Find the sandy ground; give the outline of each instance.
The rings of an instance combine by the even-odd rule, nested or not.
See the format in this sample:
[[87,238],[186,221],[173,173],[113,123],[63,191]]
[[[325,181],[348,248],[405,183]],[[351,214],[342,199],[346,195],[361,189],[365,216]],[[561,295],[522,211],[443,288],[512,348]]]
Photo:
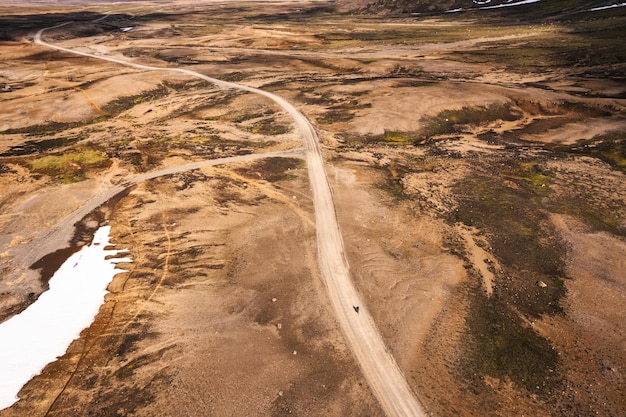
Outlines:
[[[102,34],[59,41],[65,46],[127,57],[148,65],[175,66],[191,58],[194,70],[269,89],[291,101],[313,122],[323,142],[327,171],[352,277],[386,343],[424,407],[433,415],[618,415],[626,406],[623,392],[626,330],[620,316],[625,306],[624,173],[589,155],[551,156],[529,144],[566,144],[625,129],[623,86],[604,79],[586,80],[551,75],[543,80],[552,90],[527,86],[542,80],[539,75],[489,70],[489,66],[441,59],[452,50],[475,47],[476,41],[437,45],[291,51],[285,45],[320,45],[319,38],[280,24],[236,25],[227,32],[168,38],[171,23],[145,23],[133,38]],[[341,334],[317,266],[313,208],[305,164],[299,156],[234,163],[143,181],[119,198],[86,217],[73,240],[75,246],[88,241],[88,230],[107,218],[117,246],[127,248],[134,260],[114,280],[98,318],[59,360],[25,386],[15,407],[0,412],[0,416],[45,415],[384,415]],[[288,116],[266,99],[222,89],[178,75],[139,71],[46,50],[21,39],[2,42],[0,122],[0,260],[0,317],[5,318],[28,305],[46,285],[17,261],[18,255],[93,197],[140,174],[197,160],[292,149],[301,145]],[[558,354],[558,384],[534,392],[510,375],[475,370],[471,321],[477,300],[498,298],[509,281],[525,275],[498,249],[496,231],[479,223],[472,225],[453,220],[466,196],[457,184],[474,177],[504,178],[510,190],[521,191],[525,185],[502,167],[533,159],[550,178],[550,195],[542,197],[541,223],[566,244],[564,297],[558,300],[562,313],[534,315],[513,307],[525,328],[546,339]],[[523,117],[468,127],[420,146],[399,146],[370,140],[387,132],[419,133],[440,111],[517,102]],[[44,152],[60,154],[91,147],[106,152],[112,163],[85,169],[85,180],[66,185],[49,173],[33,172],[25,161],[39,154],[14,155],[18,145],[58,138],[63,144]],[[580,212],[613,212],[613,229],[598,230]],[[70,124],[35,135],[23,130],[53,122]],[[535,294],[536,282],[550,278],[530,270],[530,286],[518,290]],[[392,73],[399,63],[419,71],[420,76]],[[118,113],[109,104],[127,96],[133,102]],[[505,142],[507,133],[518,129],[521,142]],[[329,113],[347,111],[353,117],[329,119]],[[563,210],[574,201],[588,210]],[[575,88],[584,88],[588,96],[572,95]],[[526,102],[541,102],[543,114]],[[594,108],[612,109],[600,115]]]

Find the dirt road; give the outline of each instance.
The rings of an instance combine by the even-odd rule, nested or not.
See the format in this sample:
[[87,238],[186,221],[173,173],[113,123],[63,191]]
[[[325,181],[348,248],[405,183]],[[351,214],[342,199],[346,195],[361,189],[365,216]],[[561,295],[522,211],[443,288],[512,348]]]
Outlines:
[[[338,321],[354,354],[367,380],[385,412],[389,416],[425,416],[424,412],[413,394],[396,362],[386,347],[372,318],[362,301],[351,280],[348,262],[345,257],[343,242],[337,220],[330,186],[327,179],[317,135],[311,124],[295,107],[285,100],[271,93],[256,88],[220,80],[189,70],[177,68],[160,68],[129,62],[121,59],[72,50],[47,43],[41,39],[42,34],[47,30],[64,26],[70,22],[41,30],[35,36],[35,43],[60,51],[112,62],[142,70],[177,72],[202,79],[224,88],[236,89],[264,96],[275,102],[292,117],[304,143],[305,154],[314,203],[317,234],[319,264],[323,278]],[[358,314],[352,307],[361,306]]]
[[213,159],[174,166],[138,175],[130,180],[112,187],[90,199],[86,204],[74,211],[36,240],[31,243],[29,248],[12,254],[17,262],[23,266],[17,270],[27,268],[39,259],[48,254],[67,247],[72,237],[73,226],[88,214],[119,194],[131,187],[147,180],[201,168],[205,166],[214,166],[237,162],[249,161],[266,158],[277,157],[295,156],[299,150],[272,152],[260,154],[253,154]]

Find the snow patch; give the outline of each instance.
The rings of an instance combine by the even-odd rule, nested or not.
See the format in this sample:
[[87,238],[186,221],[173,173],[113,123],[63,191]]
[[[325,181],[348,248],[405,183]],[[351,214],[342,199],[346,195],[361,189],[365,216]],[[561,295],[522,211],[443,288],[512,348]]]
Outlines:
[[612,5],[596,7],[588,10],[589,11],[599,11],[614,8],[625,7],[626,5],[626,3],[620,3],[618,4],[612,4]]
[[[523,0],[515,2],[510,2],[513,0],[508,0],[507,3],[500,4],[491,6],[486,6],[475,8],[465,9],[461,8],[446,10],[445,13],[456,13],[468,10],[477,10],[475,9],[484,10],[493,9],[506,7],[510,7],[522,5],[536,3],[542,0]],[[474,3],[479,5],[483,4],[487,4],[491,2],[491,0],[473,0]]]
[[492,6],[480,7],[481,10],[493,9],[506,7],[510,7],[522,5],[535,3],[540,1],[542,0],[523,0],[518,2],[510,3],[506,3]]
[[115,274],[122,272],[116,268],[116,263],[133,261],[129,258],[105,259],[118,254],[124,250],[111,250],[109,238],[110,226],[104,226],[97,230],[94,236],[93,243],[74,254],[61,266],[49,281],[49,290],[43,293],[38,300],[21,313],[0,324],[0,410],[7,408],[19,400],[18,392],[30,379],[41,372],[45,366],[64,354],[72,341],[79,337],[81,331],[92,323],[100,308],[108,291],[106,289]]

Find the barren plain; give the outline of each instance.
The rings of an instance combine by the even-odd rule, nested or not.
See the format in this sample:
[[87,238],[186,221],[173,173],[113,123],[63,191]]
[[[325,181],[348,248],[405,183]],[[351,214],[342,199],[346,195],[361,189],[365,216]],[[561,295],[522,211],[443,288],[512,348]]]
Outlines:
[[[571,15],[540,14],[541,6],[515,13],[404,15],[376,15],[347,12],[349,4],[313,2],[180,2],[2,4],[0,13],[0,321],[22,311],[44,291],[51,273],[72,251],[89,242],[92,231],[106,222],[112,226],[112,241],[133,258],[114,279],[96,321],[71,345],[66,354],[25,385],[16,404],[0,412],[0,416],[269,416],[384,416],[338,325],[319,269],[313,201],[300,137],[289,115],[266,97],[222,87],[183,74],[142,70],[47,48],[32,41],[38,29],[73,22],[43,34],[47,43],[154,67],[181,68],[268,91],[286,99],[308,118],[318,133],[351,275],[387,346],[429,416],[618,416],[626,413],[626,155],[625,8]],[[106,195],[100,208],[83,214],[79,209]],[[216,160],[194,170],[176,171],[176,166]]]

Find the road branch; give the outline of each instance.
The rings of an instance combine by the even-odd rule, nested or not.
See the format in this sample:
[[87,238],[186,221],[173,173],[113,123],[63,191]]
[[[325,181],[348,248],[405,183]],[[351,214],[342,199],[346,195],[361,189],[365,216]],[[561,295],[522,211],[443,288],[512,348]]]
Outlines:
[[[47,43],[40,38],[45,31],[72,23],[68,22],[56,26],[39,30],[34,39],[36,44],[57,50],[90,58],[102,60],[146,71],[164,71],[180,73],[205,80],[219,87],[239,90],[261,95],[273,101],[292,117],[303,141],[314,205],[317,234],[318,260],[322,276],[328,291],[332,306],[345,337],[370,386],[386,414],[391,417],[420,417],[426,415],[410,388],[402,372],[386,346],[371,316],[351,280],[349,266],[345,256],[344,246],[335,211],[331,188],[327,179],[317,133],[307,118],[303,115],[288,101],[270,92],[244,85],[220,80],[197,72],[182,68],[160,68],[127,61],[119,58],[82,52]],[[360,306],[358,313],[352,306]]]

